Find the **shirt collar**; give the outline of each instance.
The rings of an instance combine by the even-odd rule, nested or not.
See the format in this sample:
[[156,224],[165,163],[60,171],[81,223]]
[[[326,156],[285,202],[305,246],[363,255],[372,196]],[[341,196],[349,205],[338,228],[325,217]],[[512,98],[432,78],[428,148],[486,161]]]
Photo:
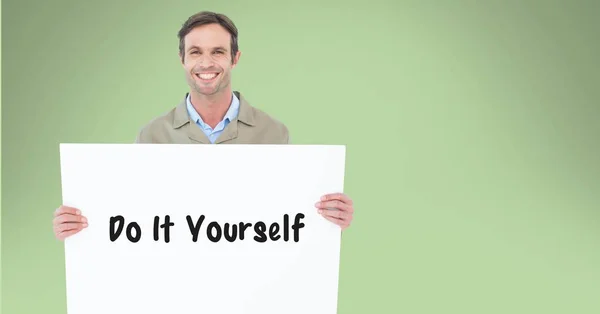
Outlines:
[[[232,93],[232,100],[228,110],[225,115],[222,121],[230,122],[236,118],[238,114],[240,106],[240,101],[236,95]],[[186,104],[187,110],[191,120],[195,123],[200,123],[203,127],[206,126],[204,122],[201,117],[193,106],[191,102],[191,97],[189,93],[186,98]]]

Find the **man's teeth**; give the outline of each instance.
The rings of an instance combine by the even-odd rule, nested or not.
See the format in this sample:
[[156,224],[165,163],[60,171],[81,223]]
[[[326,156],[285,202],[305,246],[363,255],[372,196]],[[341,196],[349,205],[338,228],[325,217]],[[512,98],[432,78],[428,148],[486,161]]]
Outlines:
[[217,76],[217,74],[216,73],[213,73],[209,74],[198,74],[198,76],[202,79],[209,80]]

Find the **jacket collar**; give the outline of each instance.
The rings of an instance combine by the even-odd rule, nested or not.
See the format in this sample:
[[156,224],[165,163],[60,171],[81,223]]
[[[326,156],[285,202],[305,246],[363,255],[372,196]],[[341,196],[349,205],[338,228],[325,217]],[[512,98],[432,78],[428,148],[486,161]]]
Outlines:
[[[240,106],[238,116],[231,123],[238,121],[246,124],[250,126],[255,126],[255,121],[254,112],[253,108],[239,91],[234,91],[234,93],[240,102]],[[179,128],[189,123],[194,123],[188,113],[186,99],[189,93],[187,93],[180,102],[175,109],[173,119],[173,128]]]

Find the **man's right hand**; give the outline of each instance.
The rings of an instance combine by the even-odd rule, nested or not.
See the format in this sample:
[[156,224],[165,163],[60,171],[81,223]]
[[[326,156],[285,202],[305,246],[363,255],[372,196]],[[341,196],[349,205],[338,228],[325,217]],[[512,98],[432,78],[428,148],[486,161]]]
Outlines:
[[65,206],[63,205],[56,209],[54,216],[53,223],[53,228],[56,238],[60,240],[64,240],[66,238],[77,233],[88,226],[87,218],[82,215],[80,210],[76,208]]

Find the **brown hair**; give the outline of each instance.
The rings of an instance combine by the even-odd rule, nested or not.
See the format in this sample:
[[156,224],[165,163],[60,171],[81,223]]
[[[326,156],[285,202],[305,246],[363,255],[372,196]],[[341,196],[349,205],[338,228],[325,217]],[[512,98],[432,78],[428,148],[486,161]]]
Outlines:
[[202,11],[191,16],[185,21],[178,33],[179,43],[179,51],[183,60],[185,54],[184,50],[185,48],[184,37],[193,29],[199,26],[211,24],[218,24],[227,30],[231,36],[231,51],[232,63],[238,51],[238,32],[237,28],[231,19],[226,16],[226,15],[208,11]]

